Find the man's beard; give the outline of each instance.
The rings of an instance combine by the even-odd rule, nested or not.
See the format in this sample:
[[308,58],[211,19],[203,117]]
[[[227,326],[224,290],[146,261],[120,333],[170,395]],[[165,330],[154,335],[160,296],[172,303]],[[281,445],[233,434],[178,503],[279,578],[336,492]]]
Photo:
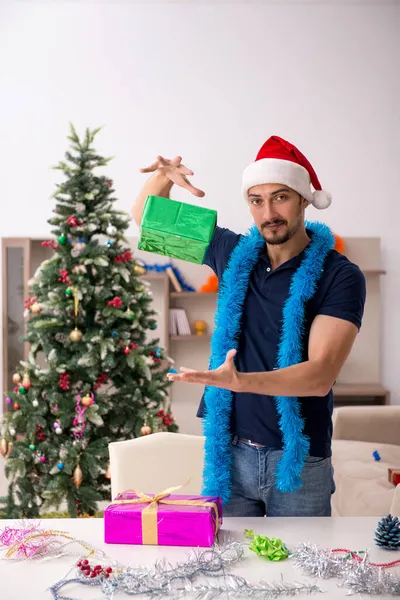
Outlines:
[[[269,245],[282,245],[286,243],[299,231],[301,224],[301,215],[300,213],[294,225],[290,230],[288,227],[288,223],[284,220],[276,219],[263,223],[261,227],[261,233],[265,240]],[[281,224],[286,228],[282,231],[279,230],[275,232],[273,230],[269,230],[267,227],[273,224]]]

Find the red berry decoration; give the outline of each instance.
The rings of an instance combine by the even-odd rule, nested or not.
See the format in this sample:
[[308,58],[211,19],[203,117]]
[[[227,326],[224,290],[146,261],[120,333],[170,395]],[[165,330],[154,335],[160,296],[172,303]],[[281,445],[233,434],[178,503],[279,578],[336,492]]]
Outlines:
[[59,272],[60,277],[58,279],[59,282],[70,285],[69,276],[67,269],[61,269]]
[[69,375],[66,373],[61,373],[59,377],[59,385],[62,390],[65,391],[69,390],[70,386],[70,375]]
[[128,251],[130,250],[126,251],[122,254],[121,255],[117,255],[114,259],[114,262],[119,263],[125,263],[133,260],[133,256],[132,251]]
[[96,384],[93,387],[94,390],[98,389],[102,384],[106,383],[108,379],[108,375],[103,373],[101,373],[97,378]]
[[118,297],[114,297],[114,299],[108,302],[108,306],[111,306],[115,308],[121,308],[123,304],[121,299]]
[[44,247],[49,247],[53,249],[57,249],[59,248],[59,244],[55,240],[52,240],[48,241],[44,241],[40,244]]
[[67,223],[72,227],[77,227],[82,225],[82,221],[79,220],[76,216],[72,215],[67,219]]
[[104,182],[110,189],[113,185],[113,181],[111,179],[106,178],[105,177]]

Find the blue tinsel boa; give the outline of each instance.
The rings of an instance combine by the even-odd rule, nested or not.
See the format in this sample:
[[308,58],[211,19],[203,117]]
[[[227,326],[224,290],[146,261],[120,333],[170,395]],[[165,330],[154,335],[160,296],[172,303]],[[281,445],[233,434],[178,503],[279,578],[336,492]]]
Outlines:
[[[254,225],[241,239],[233,251],[220,282],[215,324],[211,345],[210,369],[215,369],[225,362],[227,352],[238,347],[243,307],[251,273],[259,257],[260,250],[265,245],[265,241]],[[304,258],[292,278],[288,297],[283,309],[283,321],[278,352],[277,368],[283,368],[302,362],[302,340],[306,302],[313,296],[322,271],[325,259],[335,242],[333,233],[326,225],[314,222],[306,222],[306,228],[313,233],[310,244],[306,248]],[[207,387],[204,395],[205,413],[203,421],[203,430],[205,437],[205,454],[203,476],[203,494],[221,497],[224,504],[229,501],[231,493],[231,434],[230,427],[232,404],[232,394],[229,390]],[[296,397],[276,397],[276,403],[283,440],[283,454],[277,468],[276,485],[282,491],[292,491],[301,486],[301,474],[310,445],[308,437],[303,433],[304,422],[301,416],[299,402]]]

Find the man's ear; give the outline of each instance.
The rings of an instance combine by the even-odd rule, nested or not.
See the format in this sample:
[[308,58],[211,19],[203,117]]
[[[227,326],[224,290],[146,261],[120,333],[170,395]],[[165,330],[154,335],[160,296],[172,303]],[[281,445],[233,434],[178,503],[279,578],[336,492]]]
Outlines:
[[306,209],[309,204],[309,203],[305,198],[300,195],[300,200],[302,208]]

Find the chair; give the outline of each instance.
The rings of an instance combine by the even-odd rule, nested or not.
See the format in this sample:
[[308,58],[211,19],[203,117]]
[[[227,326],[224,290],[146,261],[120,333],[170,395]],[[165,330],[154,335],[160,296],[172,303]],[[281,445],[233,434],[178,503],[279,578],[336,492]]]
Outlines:
[[169,487],[182,485],[190,479],[190,483],[177,493],[198,495],[201,493],[204,449],[204,436],[165,432],[158,432],[145,436],[124,441],[109,443],[112,500],[120,493],[132,488],[143,493],[157,493]]

